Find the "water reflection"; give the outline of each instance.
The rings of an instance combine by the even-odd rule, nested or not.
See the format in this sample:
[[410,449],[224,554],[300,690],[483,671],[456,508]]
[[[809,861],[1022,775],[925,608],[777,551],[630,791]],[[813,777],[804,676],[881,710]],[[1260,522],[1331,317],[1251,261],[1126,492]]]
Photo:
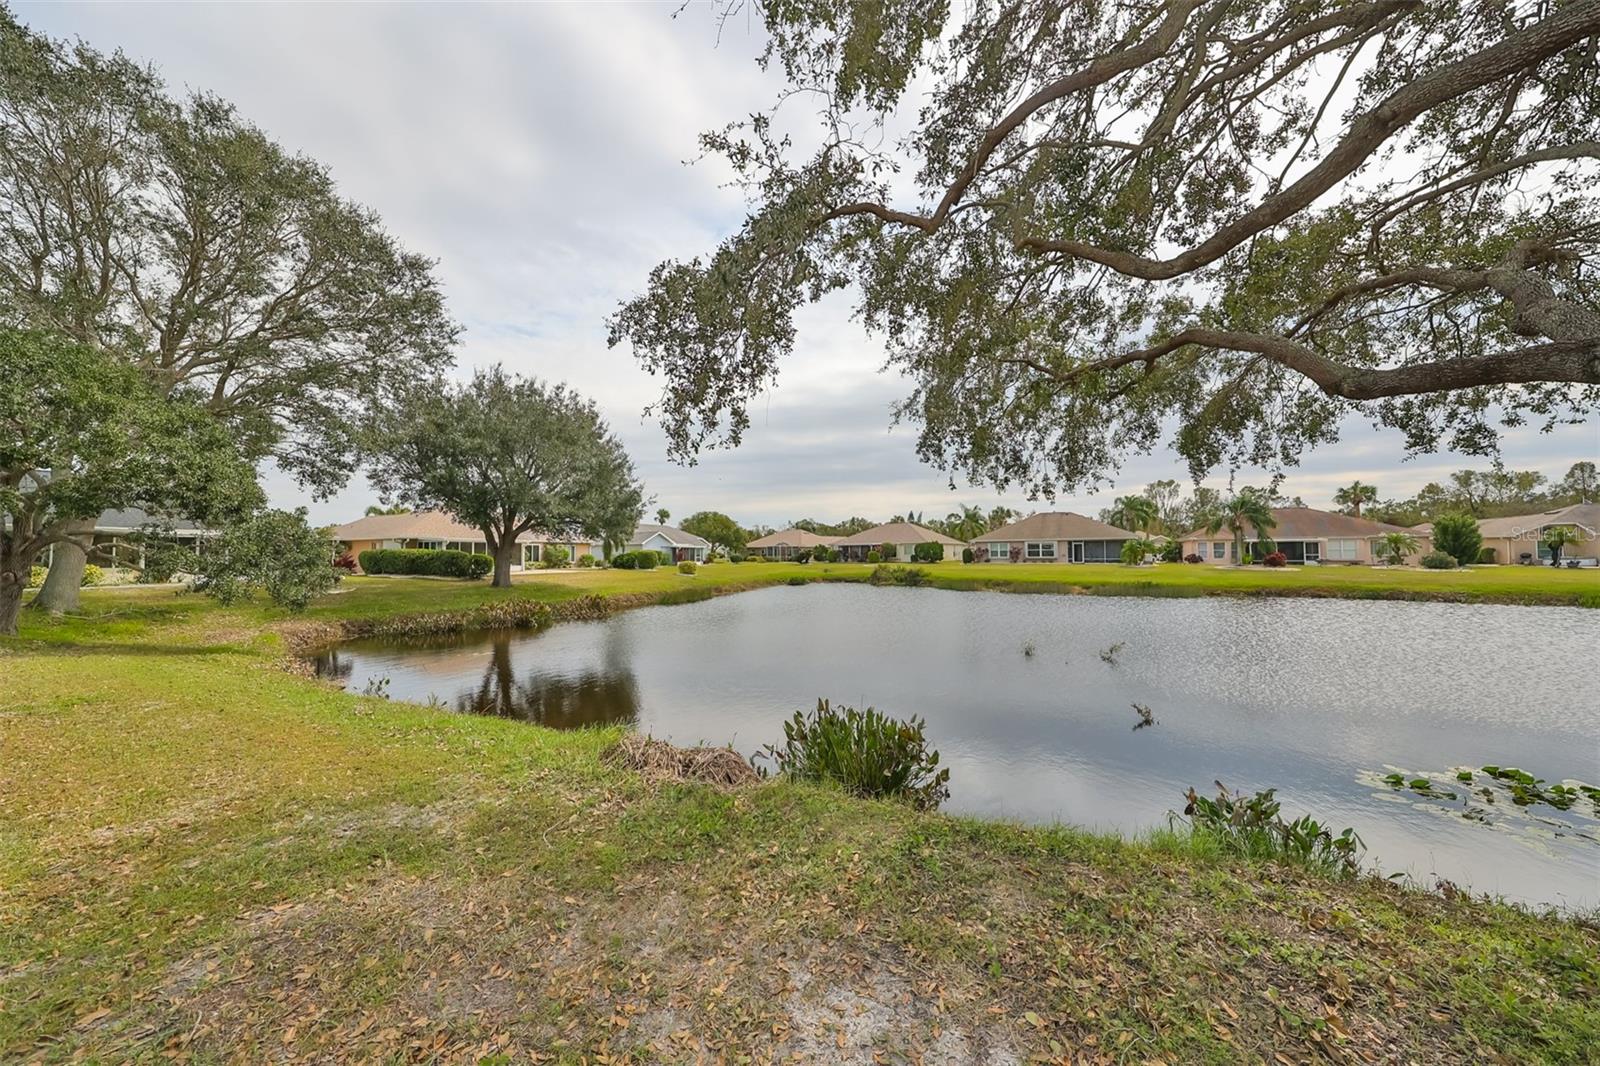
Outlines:
[[771,589],[679,607],[651,608],[535,634],[457,637],[414,644],[358,642],[326,656],[320,668],[355,692],[386,677],[390,696],[558,726],[622,722],[677,743],[732,744],[746,756],[781,738],[782,721],[822,697],[899,716],[920,715],[951,773],[951,810],[1136,833],[1162,824],[1190,786],[1206,790],[1216,778],[1243,792],[1276,786],[1286,812],[1357,829],[1382,868],[1535,902],[1600,905],[1600,846],[1585,836],[1502,832],[1368,780],[1379,768],[1518,766],[1552,782],[1574,779],[1600,785],[1600,676],[1593,667],[1600,611],[1344,601],[1156,600],[820,586]]
[[[391,650],[408,648],[412,653],[409,666],[395,665],[395,673],[374,673],[366,668],[371,661],[358,651],[332,649],[316,660],[317,675],[340,681],[358,692],[383,683],[386,693],[397,698],[433,700],[460,712],[512,718],[560,730],[602,725],[634,725],[638,718],[639,698],[638,683],[614,643],[598,666],[547,670],[536,663],[523,666],[520,676],[513,647],[523,637],[511,634],[480,634],[390,645]],[[352,681],[361,665],[360,681]]]

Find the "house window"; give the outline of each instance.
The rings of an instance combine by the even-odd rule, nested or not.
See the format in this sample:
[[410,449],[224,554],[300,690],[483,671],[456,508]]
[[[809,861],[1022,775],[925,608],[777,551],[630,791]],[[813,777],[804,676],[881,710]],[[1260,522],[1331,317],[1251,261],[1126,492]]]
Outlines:
[[523,545],[523,560],[524,566],[538,562],[541,557],[541,545],[537,543],[527,543]]
[[1212,542],[1212,559],[1225,559],[1227,555],[1228,542],[1220,541]]
[[1358,540],[1353,538],[1335,538],[1327,541],[1327,558],[1331,560],[1350,561],[1356,560],[1358,556]]
[[1026,542],[1025,551],[1026,558],[1030,560],[1040,560],[1053,561],[1056,557],[1056,543],[1052,541],[1045,541],[1041,542]]

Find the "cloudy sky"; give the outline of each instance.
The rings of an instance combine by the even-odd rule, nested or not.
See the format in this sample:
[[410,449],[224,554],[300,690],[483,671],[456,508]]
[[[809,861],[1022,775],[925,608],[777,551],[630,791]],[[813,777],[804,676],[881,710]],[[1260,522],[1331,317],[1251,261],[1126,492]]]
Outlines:
[[[947,476],[918,462],[911,428],[889,428],[888,406],[906,391],[903,381],[880,372],[882,347],[850,321],[847,295],[804,313],[795,357],[783,368],[779,384],[752,407],[752,426],[739,450],[709,453],[692,469],[666,462],[663,436],[641,413],[658,388],[625,351],[606,348],[604,318],[664,257],[686,258],[713,248],[742,218],[742,198],[714,163],[685,166],[699,133],[770,105],[779,82],[756,67],[760,28],[739,20],[718,29],[705,8],[672,3],[495,5],[245,4],[19,4],[18,15],[36,28],[155,63],[172,87],[216,91],[282,144],[326,163],[347,196],[375,208],[407,246],[435,258],[452,312],[466,327],[456,373],[499,361],[519,372],[565,381],[596,398],[629,447],[652,495],[679,518],[699,509],[725,510],[746,523],[778,524],[795,517],[887,516],[910,508],[941,516],[960,502],[989,506],[1002,501],[990,487],[948,486]],[[1404,462],[1397,436],[1354,421],[1339,445],[1307,456],[1283,487],[1318,506],[1353,476],[1379,485],[1385,496],[1404,494],[1474,460],[1446,454]],[[1600,454],[1600,423],[1549,434],[1513,434],[1503,446],[1508,464],[1558,475],[1574,460]],[[331,501],[313,502],[283,477],[268,476],[276,504],[310,506],[314,522],[347,521],[377,499],[362,479]],[[1118,479],[1123,490],[1184,473],[1172,453],[1130,460]],[[1058,507],[1091,513],[1108,504],[1111,491],[1059,500]],[[1041,506],[1013,497],[1004,501],[1027,511]]]

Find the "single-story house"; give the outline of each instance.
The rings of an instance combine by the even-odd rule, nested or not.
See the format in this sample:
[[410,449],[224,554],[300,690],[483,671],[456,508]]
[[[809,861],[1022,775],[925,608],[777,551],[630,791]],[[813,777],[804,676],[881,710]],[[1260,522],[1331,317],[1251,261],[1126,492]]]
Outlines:
[[[372,549],[443,549],[464,551],[473,554],[490,554],[486,539],[481,530],[462,523],[454,516],[442,511],[420,511],[401,514],[379,514],[369,515],[335,528],[333,537],[342,552],[347,552],[359,560],[360,552]],[[535,533],[525,533],[516,538],[522,550],[513,565],[514,570],[529,568],[539,563],[547,546],[559,546],[567,549],[569,562],[594,551],[592,544],[586,539],[551,539]]]
[[1019,562],[1055,562],[1072,563],[1120,561],[1122,548],[1128,540],[1141,539],[1139,534],[1072,512],[1046,512],[1032,515],[990,531],[974,539],[974,562],[1008,563]]
[[[187,548],[197,549],[221,534],[221,530],[209,528],[188,518],[160,516],[137,507],[103,511],[96,521],[91,547],[87,554],[88,563],[102,566],[144,568],[145,545],[133,542],[134,535],[147,532]],[[45,566],[53,556],[53,552],[46,552]]]
[[779,561],[792,560],[798,552],[823,547],[832,547],[844,538],[837,536],[817,534],[806,530],[791,527],[750,541],[745,545],[748,552],[770,560]]
[[[1493,550],[1495,563],[1549,562],[1552,553],[1542,543],[1548,529],[1564,526],[1577,534],[1578,542],[1562,548],[1562,561],[1578,560],[1581,565],[1600,565],[1600,503],[1581,503],[1536,514],[1480,519],[1479,526],[1484,548]],[[1412,533],[1431,536],[1432,522],[1412,527]]]
[[880,549],[884,545],[891,545],[895,551],[894,559],[886,558],[882,561],[911,561],[914,548],[918,543],[935,542],[945,545],[946,558],[966,547],[965,542],[917,524],[902,521],[879,525],[838,540],[833,546],[848,561],[865,562],[869,552]]
[[[1276,524],[1266,535],[1290,563],[1371,565],[1383,562],[1380,540],[1389,533],[1410,533],[1418,540],[1418,550],[1408,556],[1407,562],[1414,562],[1430,549],[1431,538],[1424,533],[1349,515],[1306,507],[1271,508]],[[1207,564],[1238,564],[1232,532],[1225,528],[1214,534],[1200,528],[1182,536],[1182,556],[1198,555]],[[1260,539],[1256,530],[1246,523],[1245,548],[1258,562],[1261,554],[1254,546]]]
[[671,526],[659,524],[640,524],[620,551],[631,552],[642,550],[652,550],[666,554],[675,562],[690,561],[700,563],[705,562],[710,550],[710,543],[703,538]]

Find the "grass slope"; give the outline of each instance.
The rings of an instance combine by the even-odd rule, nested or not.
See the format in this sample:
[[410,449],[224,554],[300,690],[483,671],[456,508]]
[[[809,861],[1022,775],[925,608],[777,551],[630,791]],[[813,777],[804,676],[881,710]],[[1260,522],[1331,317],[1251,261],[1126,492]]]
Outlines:
[[[1217,1062],[1260,1061],[1583,1062],[1600,1043],[1600,932],[1585,923],[1362,883],[1331,883],[1286,869],[1225,863],[1171,837],[1134,845],[1092,835],[933,816],[782,782],[730,795],[691,785],[653,785],[600,761],[612,732],[565,733],[346,695],[283,670],[274,610],[225,609],[153,589],[90,593],[83,616],[51,622],[29,615],[22,640],[0,644],[0,1060],[132,1059],[379,1061],[962,1061]],[[456,583],[370,579],[312,609],[320,621],[470,608],[493,592]],[[657,573],[560,575],[523,582],[508,595],[565,599],[591,593],[679,595],[690,579]],[[748,568],[752,579],[783,580],[797,567]]]

